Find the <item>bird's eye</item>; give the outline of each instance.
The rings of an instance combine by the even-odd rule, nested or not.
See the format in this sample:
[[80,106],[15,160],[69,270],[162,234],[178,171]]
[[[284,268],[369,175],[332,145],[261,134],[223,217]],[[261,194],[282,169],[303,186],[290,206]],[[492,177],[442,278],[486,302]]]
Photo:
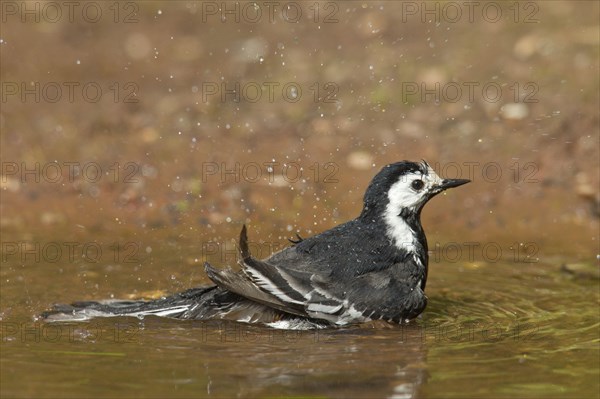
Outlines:
[[411,183],[411,187],[416,191],[420,191],[424,186],[424,182],[421,180],[415,180]]

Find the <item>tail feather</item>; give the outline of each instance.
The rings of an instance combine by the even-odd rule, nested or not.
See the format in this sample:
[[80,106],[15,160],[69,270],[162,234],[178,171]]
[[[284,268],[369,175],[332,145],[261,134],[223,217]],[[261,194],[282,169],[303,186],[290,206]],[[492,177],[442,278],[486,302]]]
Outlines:
[[97,317],[127,316],[138,317],[140,318],[151,315],[184,319],[189,318],[192,311],[203,303],[203,295],[217,287],[214,286],[191,289],[178,294],[156,300],[148,301],[115,300],[97,301],[88,301],[76,302],[69,305],[65,304],[56,304],[52,309],[42,313],[42,317],[49,321],[82,321]]

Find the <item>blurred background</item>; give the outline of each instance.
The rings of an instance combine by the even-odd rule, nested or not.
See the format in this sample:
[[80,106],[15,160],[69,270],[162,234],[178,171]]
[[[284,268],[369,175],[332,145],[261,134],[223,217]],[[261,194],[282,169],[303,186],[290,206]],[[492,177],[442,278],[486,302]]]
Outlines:
[[[587,345],[597,339],[599,204],[599,3],[583,1],[519,2],[199,2],[18,2],[2,1],[0,126],[1,164],[2,300],[0,312],[3,323],[28,323],[54,302],[111,297],[152,297],[206,283],[201,264],[207,259],[219,267],[236,263],[236,237],[245,222],[255,254],[263,257],[285,246],[288,238],[315,234],[359,215],[365,186],[380,168],[391,161],[426,159],[441,176],[469,178],[474,182],[439,197],[426,206],[422,216],[432,254],[429,288],[431,315],[492,314],[490,308],[464,310],[464,303],[491,302],[513,315],[556,317],[588,309],[586,323],[570,331]],[[45,362],[29,357],[21,369],[12,362],[28,343],[21,337],[3,345],[2,387],[7,396],[23,396],[17,376]],[[483,383],[478,393],[548,395],[550,375],[540,370],[540,383],[498,391]],[[596,362],[590,358],[578,371],[581,391],[560,390],[564,395],[597,393]],[[440,376],[419,347],[417,383],[391,392],[415,394],[427,375]],[[560,309],[517,302],[525,289],[534,299],[558,292]],[[253,395],[299,392],[274,389],[281,380],[267,380]],[[344,397],[349,392],[315,383],[313,393]],[[82,384],[75,389],[66,382],[48,391],[88,395]],[[469,298],[446,296],[481,284],[486,288]],[[454,381],[443,390],[447,396],[463,394]],[[560,289],[581,294],[580,303],[569,300]],[[39,386],[31,381],[28,393],[40,396]],[[100,396],[133,391],[98,390]],[[249,393],[231,388],[215,395]],[[166,392],[179,382],[175,378],[165,385]],[[499,386],[506,375],[495,369]],[[435,388],[425,387],[430,396],[436,396]],[[443,313],[455,305],[457,314]]]

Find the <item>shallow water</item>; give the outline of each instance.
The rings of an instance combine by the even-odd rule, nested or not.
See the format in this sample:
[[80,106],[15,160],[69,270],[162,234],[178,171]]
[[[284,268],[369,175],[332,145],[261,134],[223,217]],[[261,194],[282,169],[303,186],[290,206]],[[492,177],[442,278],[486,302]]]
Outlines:
[[[316,397],[475,397],[594,397],[598,392],[598,279],[576,278],[559,270],[555,262],[517,263],[455,263],[432,260],[427,290],[429,306],[421,317],[405,326],[367,325],[336,330],[306,331],[285,331],[234,323],[170,320],[151,317],[141,320],[133,318],[114,318],[67,324],[47,324],[32,317],[55,301],[123,296],[136,290],[139,296],[148,286],[171,291],[203,282],[199,266],[172,265],[173,253],[157,250],[144,263],[127,269],[112,262],[58,264],[31,261],[2,268],[2,389],[4,397],[273,397],[281,395]],[[195,259],[198,251],[177,247],[178,257]],[[135,268],[141,268],[147,281],[137,279]]]

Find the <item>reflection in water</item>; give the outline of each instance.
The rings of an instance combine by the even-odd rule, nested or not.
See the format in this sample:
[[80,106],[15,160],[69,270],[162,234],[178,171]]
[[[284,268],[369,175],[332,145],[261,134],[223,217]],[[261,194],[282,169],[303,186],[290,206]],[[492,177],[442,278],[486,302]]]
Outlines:
[[411,331],[404,331],[399,327],[381,330],[358,328],[338,330],[292,331],[275,330],[227,322],[214,323],[204,322],[194,330],[200,329],[199,340],[204,343],[195,347],[199,352],[207,354],[203,364],[208,378],[207,391],[217,396],[230,392],[233,366],[238,388],[236,394],[241,397],[253,397],[276,394],[287,395],[322,395],[334,397],[370,397],[374,395],[381,397],[408,398],[415,397],[426,378],[425,361],[426,353],[422,340]]

